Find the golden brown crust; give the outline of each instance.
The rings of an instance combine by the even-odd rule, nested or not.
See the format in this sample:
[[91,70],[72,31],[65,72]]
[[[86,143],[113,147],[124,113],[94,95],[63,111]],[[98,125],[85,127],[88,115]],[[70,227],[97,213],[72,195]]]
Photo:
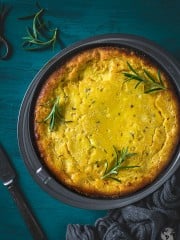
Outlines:
[[[160,68],[148,58],[133,51],[125,48],[100,47],[84,51],[73,57],[66,62],[50,75],[41,90],[36,103],[34,115],[34,131],[38,150],[43,161],[49,169],[61,183],[76,191],[89,196],[98,197],[107,197],[111,198],[130,194],[144,187],[153,182],[169,163],[179,140],[180,127],[179,122],[180,113],[178,99],[168,76],[161,69],[161,77],[167,89],[151,94],[145,94],[143,83],[135,89],[136,81],[125,82],[125,78],[123,73],[129,71],[127,64],[128,61],[134,68],[142,73],[143,69],[147,69],[154,77]],[[117,175],[111,175],[121,180],[118,182],[109,178],[103,179],[107,161],[111,166],[114,158],[114,146],[119,150],[128,146],[129,150],[138,154],[128,159],[126,165],[137,165],[141,167],[129,169],[119,171]],[[54,131],[49,130],[49,121],[44,121],[50,112],[57,95],[60,99],[58,103],[63,117],[56,127]]]

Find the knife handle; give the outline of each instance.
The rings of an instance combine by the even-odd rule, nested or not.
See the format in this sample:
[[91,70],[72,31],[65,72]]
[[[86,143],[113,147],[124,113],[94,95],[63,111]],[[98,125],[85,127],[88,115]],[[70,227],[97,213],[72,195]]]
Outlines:
[[9,186],[8,184],[8,189],[12,195],[14,200],[16,203],[30,231],[32,235],[34,240],[47,240],[47,239],[40,226],[37,221],[35,217],[28,206],[26,201],[20,189],[15,181],[13,181]]

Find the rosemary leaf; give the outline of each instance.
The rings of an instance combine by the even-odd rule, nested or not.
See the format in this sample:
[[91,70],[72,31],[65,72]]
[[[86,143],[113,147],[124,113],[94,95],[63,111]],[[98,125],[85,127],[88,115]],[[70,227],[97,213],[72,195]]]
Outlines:
[[161,88],[151,88],[153,89],[145,90],[144,93],[151,93],[157,91],[161,91],[163,89]]
[[18,17],[18,20],[26,20],[33,19],[35,16],[35,14],[31,14],[31,15],[24,16],[22,17]]
[[41,7],[38,1],[36,1],[36,7],[39,9],[41,9]]
[[162,86],[163,84],[163,82],[161,77],[160,70],[158,70],[158,78],[161,84]]
[[140,80],[135,86],[135,89],[138,87],[141,82]]
[[123,182],[119,179],[114,177],[107,177],[114,180],[120,183]]
[[38,35],[39,31],[38,33],[37,21],[39,21],[39,17],[42,13],[44,10],[45,9],[40,9],[39,12],[37,12],[33,19],[33,24],[32,28],[33,30],[34,38],[37,39]]
[[148,77],[150,82],[151,80],[154,84],[155,80],[154,77],[150,74],[151,73],[146,70],[144,70],[144,73],[147,77],[147,79]]
[[136,75],[139,75],[137,73],[130,64],[128,61],[127,64],[130,70]]

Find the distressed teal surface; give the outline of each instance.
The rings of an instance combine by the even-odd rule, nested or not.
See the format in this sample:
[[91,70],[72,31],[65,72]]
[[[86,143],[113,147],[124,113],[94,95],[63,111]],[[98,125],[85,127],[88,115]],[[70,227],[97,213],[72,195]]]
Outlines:
[[[7,19],[5,26],[6,30],[5,34],[11,43],[13,48],[13,53],[11,58],[6,61],[0,61],[0,141],[7,150],[18,175],[18,181],[28,201],[46,233],[49,240],[65,240],[66,227],[68,223],[93,224],[97,218],[105,215],[106,211],[94,211],[75,208],[64,204],[50,196],[39,187],[30,175],[24,164],[19,152],[17,140],[17,125],[18,113],[22,99],[28,86],[38,71],[46,62],[63,48],[82,39],[100,34],[111,33],[128,33],[143,36],[157,43],[172,54],[178,60],[180,60],[180,1],[176,0],[153,0],[149,1],[139,0],[135,1],[107,0],[100,1],[96,0],[44,0],[39,1],[42,6],[48,10],[45,17],[60,29],[60,37],[62,44],[55,47],[54,51],[49,49],[39,52],[28,52],[23,50],[21,46],[21,39],[25,34],[26,25],[29,25],[29,21],[21,21],[16,18],[36,12],[35,1],[29,0],[9,0],[3,2],[12,6],[12,9]],[[28,240],[32,239],[26,226],[9,193],[1,183],[0,188],[0,240]]]

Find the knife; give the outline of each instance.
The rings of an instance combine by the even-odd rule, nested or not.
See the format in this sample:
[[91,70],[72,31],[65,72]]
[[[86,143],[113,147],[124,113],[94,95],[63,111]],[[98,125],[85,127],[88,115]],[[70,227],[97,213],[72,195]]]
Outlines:
[[16,175],[15,171],[10,162],[9,158],[7,154],[1,145],[0,146],[0,178],[2,181],[4,186],[6,186],[10,192],[20,211],[30,231],[34,240],[43,240],[47,239],[44,233],[36,219],[32,212],[28,206],[27,202],[24,197],[19,187],[18,186],[16,179]]

